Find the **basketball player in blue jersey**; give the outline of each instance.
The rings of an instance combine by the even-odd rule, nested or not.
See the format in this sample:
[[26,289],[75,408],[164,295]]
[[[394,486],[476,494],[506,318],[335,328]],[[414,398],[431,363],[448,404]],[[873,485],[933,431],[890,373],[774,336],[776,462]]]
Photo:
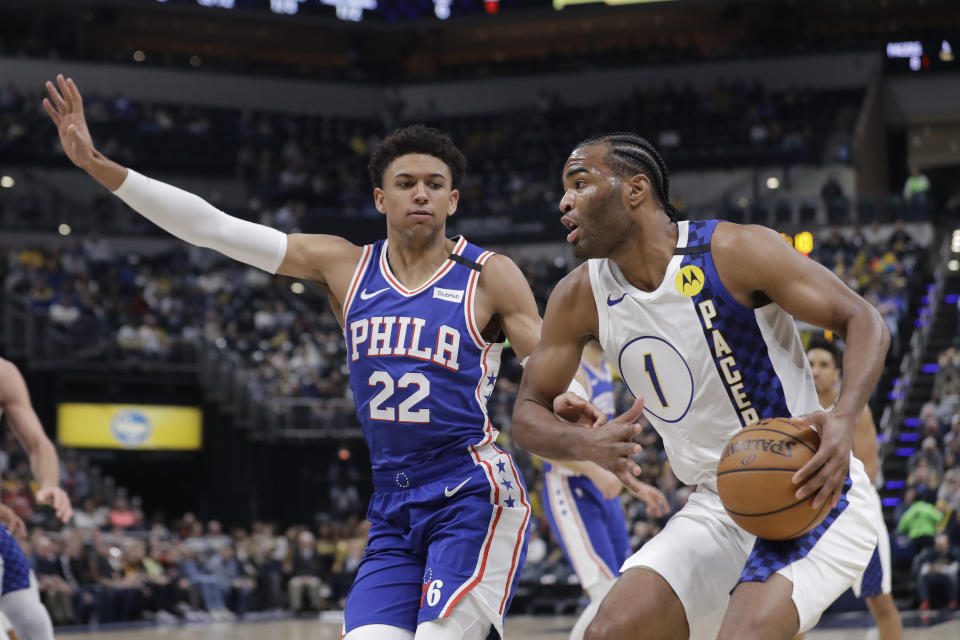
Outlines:
[[[718,221],[680,221],[669,201],[669,172],[655,148],[637,135],[617,133],[586,140],[572,151],[563,168],[562,220],[576,256],[589,259],[558,283],[548,303],[541,338],[526,368],[514,410],[513,432],[517,445],[552,460],[594,460],[632,486],[640,469],[630,457],[638,448],[629,427],[641,410],[661,436],[672,467],[680,481],[698,488],[658,534],[623,564],[620,575],[584,636],[589,640],[711,638],[727,640],[789,640],[814,625],[825,608],[860,577],[878,543],[869,480],[850,450],[857,422],[881,369],[890,337],[878,312],[825,268],[792,249],[773,230]],[[725,511],[716,492],[716,468],[724,446],[744,425],[779,415],[819,428],[822,443],[813,458],[793,475],[798,500],[812,495],[814,507],[832,505],[826,519],[808,534],[783,543],[756,539],[737,526]],[[638,402],[623,415],[596,429],[585,429],[559,421],[551,411],[551,399],[567,388],[589,337],[597,338]],[[822,412],[793,317],[836,332],[847,340],[844,386],[833,409]]]
[[[21,373],[13,363],[0,358],[0,413],[5,414],[9,427],[28,456],[31,469],[39,486],[35,496],[37,503],[50,505],[59,519],[67,523],[72,517],[72,509],[68,495],[59,487],[59,461],[55,448],[47,436],[32,406],[28,390]],[[4,506],[0,513],[0,610],[8,619],[19,640],[49,640],[54,638],[52,620],[40,600],[37,584],[24,554],[12,534],[25,535],[27,530],[22,520]]]
[[[576,574],[591,602],[576,620],[569,640],[580,640],[606,594],[619,574],[619,569],[631,552],[627,527],[619,498],[623,485],[615,474],[590,461],[552,462],[544,460],[542,498],[546,519],[568,562]],[[614,417],[615,403],[612,373],[596,340],[591,340],[585,347],[573,388],[610,419]],[[644,492],[636,496],[645,502],[648,516],[660,517],[669,513],[669,505],[664,495],[657,488],[642,482]]]
[[502,636],[503,618],[516,587],[526,551],[530,506],[523,481],[511,457],[494,445],[498,434],[487,415],[486,403],[496,381],[504,334],[521,360],[529,355],[539,337],[540,317],[527,280],[511,260],[444,234],[446,219],[455,213],[466,159],[446,135],[418,125],[393,132],[373,153],[370,164],[374,203],[386,219],[387,239],[361,247],[337,236],[290,234],[229,216],[194,195],[146,177],[110,161],[95,149],[83,116],[82,98],[74,82],[58,76],[43,104],[56,126],[67,157],[140,213],[175,236],[270,272],[310,280],[322,286],[344,331],[353,396],[371,456],[375,491],[368,514],[371,524],[368,548],[346,603],[344,630],[347,640],[484,639],[492,624]]
[[[902,640],[903,634],[902,620],[892,596],[892,584],[889,536],[884,520],[880,498],[874,490],[875,501],[874,516],[879,533],[877,546],[863,575],[853,586],[855,595],[864,598],[869,610],[876,621],[880,640]],[[828,410],[835,405],[841,384],[841,351],[835,343],[822,339],[814,339],[807,345],[807,355],[821,408]],[[865,406],[858,420],[853,442],[853,455],[863,462],[865,472],[875,488],[879,467],[877,433],[872,413],[869,406]]]

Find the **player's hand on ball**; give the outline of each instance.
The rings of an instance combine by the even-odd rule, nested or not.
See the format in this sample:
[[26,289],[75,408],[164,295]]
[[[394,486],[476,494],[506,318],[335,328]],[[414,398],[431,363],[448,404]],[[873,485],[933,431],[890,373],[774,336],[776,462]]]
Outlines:
[[65,79],[62,74],[57,74],[56,85],[48,80],[45,85],[50,98],[43,98],[42,104],[45,110],[57,127],[59,136],[64,150],[70,161],[80,168],[86,168],[93,160],[96,152],[85,119],[81,95],[75,83],[69,78]]
[[0,523],[7,528],[14,537],[25,537],[27,534],[27,529],[23,520],[11,509],[5,505],[0,505]]
[[640,486],[640,491],[631,490],[631,493],[645,503],[647,515],[654,518],[660,518],[666,515],[670,512],[670,505],[665,495],[657,488],[650,484],[642,482],[637,482]]
[[632,492],[641,490],[641,483],[635,478],[641,474],[641,468],[632,460],[631,456],[640,453],[643,449],[641,445],[632,442],[632,438],[642,431],[643,426],[638,423],[643,407],[643,400],[640,396],[631,408],[604,425],[591,430],[589,434],[589,450],[583,453],[586,458],[592,460],[617,476],[622,484]]
[[849,468],[856,418],[833,412],[818,411],[812,413],[792,418],[791,422],[800,426],[809,425],[815,427],[820,435],[820,446],[813,457],[793,475],[793,482],[797,486],[796,499],[801,500],[815,493],[813,508],[817,509],[829,500],[832,508],[838,503]]
[[591,403],[573,392],[569,391],[553,399],[553,412],[562,419],[577,425],[587,427],[597,427],[606,423],[607,419],[606,415]]
[[44,504],[50,506],[54,509],[56,515],[62,522],[67,523],[72,519],[73,512],[69,497],[60,487],[49,487],[39,489],[36,494],[36,499],[39,504]]

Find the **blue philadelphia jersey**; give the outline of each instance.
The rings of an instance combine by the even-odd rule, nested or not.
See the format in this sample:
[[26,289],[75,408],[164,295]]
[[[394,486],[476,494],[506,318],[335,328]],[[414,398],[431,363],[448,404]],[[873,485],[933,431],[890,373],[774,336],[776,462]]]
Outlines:
[[491,444],[499,434],[487,416],[486,404],[496,382],[503,343],[484,341],[473,313],[481,266],[494,254],[473,245],[460,236],[449,259],[425,283],[408,290],[392,272],[387,259],[387,240],[365,246],[344,303],[344,326],[352,391],[374,470],[405,468],[456,453],[469,454],[468,448]]
[[610,419],[614,418],[616,410],[615,404],[612,371],[606,361],[602,360],[597,368],[584,361],[580,362],[590,384],[590,401]]

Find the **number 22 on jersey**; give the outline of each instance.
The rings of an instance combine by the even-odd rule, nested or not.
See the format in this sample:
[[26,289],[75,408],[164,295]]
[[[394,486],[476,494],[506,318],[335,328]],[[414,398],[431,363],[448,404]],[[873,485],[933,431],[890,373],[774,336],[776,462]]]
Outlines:
[[[424,374],[417,372],[408,372],[403,375],[395,382],[391,375],[384,371],[374,371],[367,380],[370,387],[382,385],[382,389],[369,402],[370,416],[372,420],[397,422],[428,423],[430,419],[430,412],[428,408],[413,409],[417,404],[429,396],[430,390],[430,384],[428,379]],[[385,406],[391,401],[396,389],[406,389],[411,386],[416,387],[415,391],[400,402],[398,406]]]

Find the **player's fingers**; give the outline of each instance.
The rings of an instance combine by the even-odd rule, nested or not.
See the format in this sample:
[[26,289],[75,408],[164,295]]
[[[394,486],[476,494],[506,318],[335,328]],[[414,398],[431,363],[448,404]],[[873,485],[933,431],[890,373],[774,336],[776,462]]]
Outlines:
[[54,124],[59,128],[60,123],[61,119],[59,115],[48,98],[44,98],[42,101],[42,105],[44,109],[50,117]]
[[812,413],[791,417],[790,422],[797,426],[807,426],[811,425],[822,426],[823,419],[825,412],[821,411],[817,411]]
[[78,113],[82,113],[83,111],[82,97],[77,86],[71,78],[67,78],[67,84],[71,98],[72,104]]
[[57,86],[67,108],[71,113],[73,110],[72,99],[65,79],[62,74],[58,74],[56,77]]
[[53,84],[52,82],[48,81],[45,84],[49,97],[55,107],[60,114],[64,114],[66,111],[66,104],[59,92]]
[[627,490],[637,495],[642,495],[643,489],[643,484],[638,480],[634,474],[624,469],[622,469],[617,471],[616,475]]
[[[818,468],[813,464],[820,461],[811,460],[808,464],[813,467],[813,473],[801,482],[795,493],[798,500],[802,500],[816,492],[825,484],[829,482],[833,470],[829,465],[828,461],[823,463]],[[798,473],[805,471],[803,467]]]
[[[816,474],[820,472],[830,457],[824,449],[819,449],[810,460],[793,474],[792,481],[795,486],[803,486]],[[802,498],[801,497],[798,491],[798,498]]]
[[642,414],[643,404],[644,406],[644,400],[642,396],[639,396],[630,408],[621,415],[617,417],[617,421],[631,424],[636,423],[639,418]]

